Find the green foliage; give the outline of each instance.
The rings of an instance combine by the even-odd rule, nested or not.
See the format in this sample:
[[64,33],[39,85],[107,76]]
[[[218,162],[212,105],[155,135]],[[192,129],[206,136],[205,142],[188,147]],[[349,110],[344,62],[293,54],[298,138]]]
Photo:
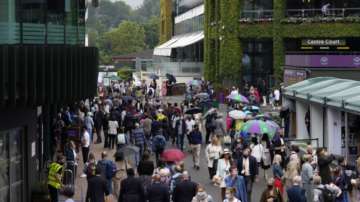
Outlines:
[[[100,54],[100,64],[112,64],[111,57],[114,55],[131,53],[128,51],[135,51],[133,52],[141,51],[147,48],[154,48],[158,43],[159,39],[160,9],[160,0],[145,0],[142,6],[135,10],[132,10],[130,6],[121,1],[101,0],[98,8],[89,7],[89,17],[87,23],[87,27],[89,38],[89,45],[98,47]],[[120,24],[125,21],[130,21],[138,25],[136,28],[132,26],[128,34],[122,32],[121,35],[118,29]],[[138,38],[139,43],[134,42],[133,38]],[[114,37],[118,34],[123,38]],[[132,39],[129,41],[125,41],[129,39]],[[140,30],[139,26],[142,27]],[[124,42],[120,40],[125,40]]]
[[[283,68],[285,61],[284,39],[289,38],[324,38],[329,37],[333,38],[340,37],[360,37],[360,24],[357,24],[360,20],[353,17],[340,20],[330,19],[316,18],[304,21],[285,18],[286,0],[274,0],[274,12],[272,21],[266,21],[256,22],[252,20],[239,20],[240,13],[244,0],[235,1],[229,0],[221,0],[221,8],[213,12],[214,5],[211,4],[216,1],[205,0],[205,51],[204,55],[205,61],[205,78],[220,84],[224,84],[223,80],[229,80],[235,84],[242,78],[241,73],[241,62],[242,54],[241,39],[272,39],[273,43],[273,67],[274,77],[277,83],[281,82],[283,74]],[[211,22],[211,13],[219,13],[222,18],[220,22]],[[212,47],[211,44],[220,38],[222,38],[220,49]],[[219,52],[221,57],[215,57]]]
[[140,51],[144,49],[145,47],[145,32],[143,27],[142,26],[135,22],[127,21],[123,21],[118,27],[109,32],[105,33],[104,38],[104,42],[103,40],[104,46],[102,47],[107,47],[111,54],[118,55],[126,54]]
[[133,78],[132,77],[133,70],[130,69],[132,68],[127,67],[123,67],[123,68],[118,71],[117,70],[117,74],[121,79],[125,80],[129,80]]

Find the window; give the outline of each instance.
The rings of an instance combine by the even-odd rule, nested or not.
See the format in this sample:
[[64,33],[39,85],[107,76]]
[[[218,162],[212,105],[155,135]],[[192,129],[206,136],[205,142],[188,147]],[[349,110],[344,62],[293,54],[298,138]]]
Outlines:
[[272,18],[273,8],[273,1],[271,0],[244,0],[243,5],[243,9],[241,12],[241,17],[244,18],[252,18],[261,19],[268,18]]
[[24,195],[24,167],[23,153],[24,149],[23,147],[24,129],[20,128],[10,130],[6,131],[0,131],[0,201],[22,202]]
[[273,50],[272,41],[268,40],[259,41],[255,40],[247,40],[243,42],[244,46],[242,62],[243,68],[243,80],[252,84],[256,84],[258,79],[264,79],[266,82],[272,74],[273,70]]
[[203,30],[204,20],[204,15],[200,15],[200,16],[195,17],[175,24],[175,35],[190,33]]

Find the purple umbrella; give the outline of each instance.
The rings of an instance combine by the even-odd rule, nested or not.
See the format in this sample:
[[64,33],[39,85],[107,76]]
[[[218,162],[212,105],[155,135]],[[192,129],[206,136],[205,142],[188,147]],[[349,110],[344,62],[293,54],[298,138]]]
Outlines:
[[268,134],[270,133],[270,129],[268,125],[263,121],[259,120],[249,120],[251,121],[247,121],[243,126],[241,130],[243,132],[253,134],[262,134],[266,133]]

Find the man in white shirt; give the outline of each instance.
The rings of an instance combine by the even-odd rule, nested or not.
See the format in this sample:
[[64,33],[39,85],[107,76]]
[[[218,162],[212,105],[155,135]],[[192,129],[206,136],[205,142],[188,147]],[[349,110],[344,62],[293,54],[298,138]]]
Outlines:
[[82,131],[82,136],[81,140],[82,144],[82,151],[84,165],[87,162],[90,148],[90,136],[85,126],[84,128],[83,126]]

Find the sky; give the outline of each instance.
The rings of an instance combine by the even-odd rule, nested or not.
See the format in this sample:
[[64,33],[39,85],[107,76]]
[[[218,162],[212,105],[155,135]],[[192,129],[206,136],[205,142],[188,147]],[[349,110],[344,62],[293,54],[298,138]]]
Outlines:
[[110,0],[113,1],[123,1],[129,5],[133,8],[137,8],[138,7],[142,4],[143,0]]

